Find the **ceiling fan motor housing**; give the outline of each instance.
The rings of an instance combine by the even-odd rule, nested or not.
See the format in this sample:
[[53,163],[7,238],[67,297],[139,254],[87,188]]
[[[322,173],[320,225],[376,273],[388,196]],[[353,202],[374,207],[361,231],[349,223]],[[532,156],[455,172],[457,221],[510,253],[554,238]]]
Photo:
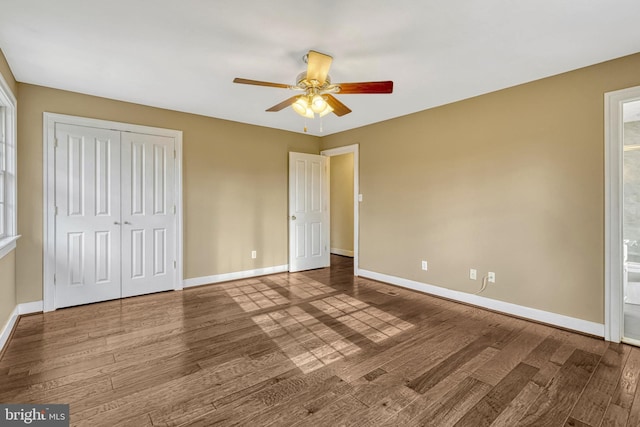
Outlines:
[[296,78],[296,86],[302,90],[306,90],[310,88],[315,88],[319,90],[324,90],[328,89],[331,85],[331,79],[329,75],[326,76],[324,84],[320,85],[317,80],[307,80],[307,72],[303,70]]

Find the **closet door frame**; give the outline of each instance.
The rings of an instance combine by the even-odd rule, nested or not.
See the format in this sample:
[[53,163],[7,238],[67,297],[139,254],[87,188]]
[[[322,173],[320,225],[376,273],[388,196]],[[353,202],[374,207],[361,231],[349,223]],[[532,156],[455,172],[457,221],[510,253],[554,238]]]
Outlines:
[[56,310],[55,291],[55,143],[55,123],[60,123],[129,132],[171,137],[175,139],[175,192],[176,214],[175,250],[176,264],[174,283],[174,290],[183,290],[183,208],[182,185],[182,131],[116,122],[97,119],[44,112],[43,117],[43,246],[43,307],[45,312]]

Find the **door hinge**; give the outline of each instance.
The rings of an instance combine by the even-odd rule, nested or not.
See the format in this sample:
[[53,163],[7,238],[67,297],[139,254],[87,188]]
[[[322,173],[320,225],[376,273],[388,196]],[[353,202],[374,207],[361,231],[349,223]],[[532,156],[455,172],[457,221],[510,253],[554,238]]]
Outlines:
[[56,276],[54,273],[53,278],[53,282],[55,286],[56,283]]
[[173,265],[175,270],[177,267],[177,262],[174,260]]
[[58,213],[58,208],[59,207],[55,206],[55,213],[54,213],[57,217]]
[[176,159],[177,157],[176,150],[173,150],[173,158]]
[[54,140],[54,148],[58,148],[59,145],[58,140],[56,137]]
[[173,214],[176,214],[177,212],[177,208],[175,204],[173,207]]

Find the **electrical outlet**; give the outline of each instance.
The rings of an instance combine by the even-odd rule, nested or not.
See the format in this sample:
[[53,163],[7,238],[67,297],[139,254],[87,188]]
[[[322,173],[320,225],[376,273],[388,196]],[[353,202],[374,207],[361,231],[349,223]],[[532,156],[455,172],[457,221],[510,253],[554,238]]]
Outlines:
[[495,276],[495,272],[489,272],[488,275],[488,282],[493,283],[495,283],[496,279]]
[[473,280],[477,280],[477,270],[475,269],[470,269],[469,275],[469,279]]
[[257,251],[253,250],[251,253],[251,257],[252,259],[256,259],[257,257]]
[[423,260],[421,264],[421,266],[422,270],[423,270],[427,271],[428,269],[428,264],[426,260]]

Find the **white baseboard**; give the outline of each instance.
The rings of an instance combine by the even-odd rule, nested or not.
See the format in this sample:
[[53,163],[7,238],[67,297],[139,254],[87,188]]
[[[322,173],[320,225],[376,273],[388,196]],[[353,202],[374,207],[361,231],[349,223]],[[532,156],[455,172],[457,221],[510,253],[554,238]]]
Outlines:
[[0,334],[0,351],[1,353],[10,336],[16,322],[18,318],[18,306],[16,306],[10,315]]
[[484,308],[532,320],[604,338],[604,324],[584,320],[528,307],[484,297],[477,295],[448,289],[407,279],[366,270],[360,268],[359,276],[407,288]]
[[18,311],[20,315],[42,312],[43,312],[43,301],[33,301],[33,302],[18,304]]
[[347,250],[336,248],[330,248],[330,253],[343,256],[350,257],[354,257],[354,251]]
[[289,267],[288,265],[282,265],[280,266],[276,266],[236,272],[186,279],[184,280],[183,284],[184,288],[229,281],[278,273],[287,272]]
[[29,314],[43,311],[43,301],[35,301],[33,302],[18,304],[11,313],[7,322],[0,333],[0,353],[6,344],[17,321],[20,315]]

